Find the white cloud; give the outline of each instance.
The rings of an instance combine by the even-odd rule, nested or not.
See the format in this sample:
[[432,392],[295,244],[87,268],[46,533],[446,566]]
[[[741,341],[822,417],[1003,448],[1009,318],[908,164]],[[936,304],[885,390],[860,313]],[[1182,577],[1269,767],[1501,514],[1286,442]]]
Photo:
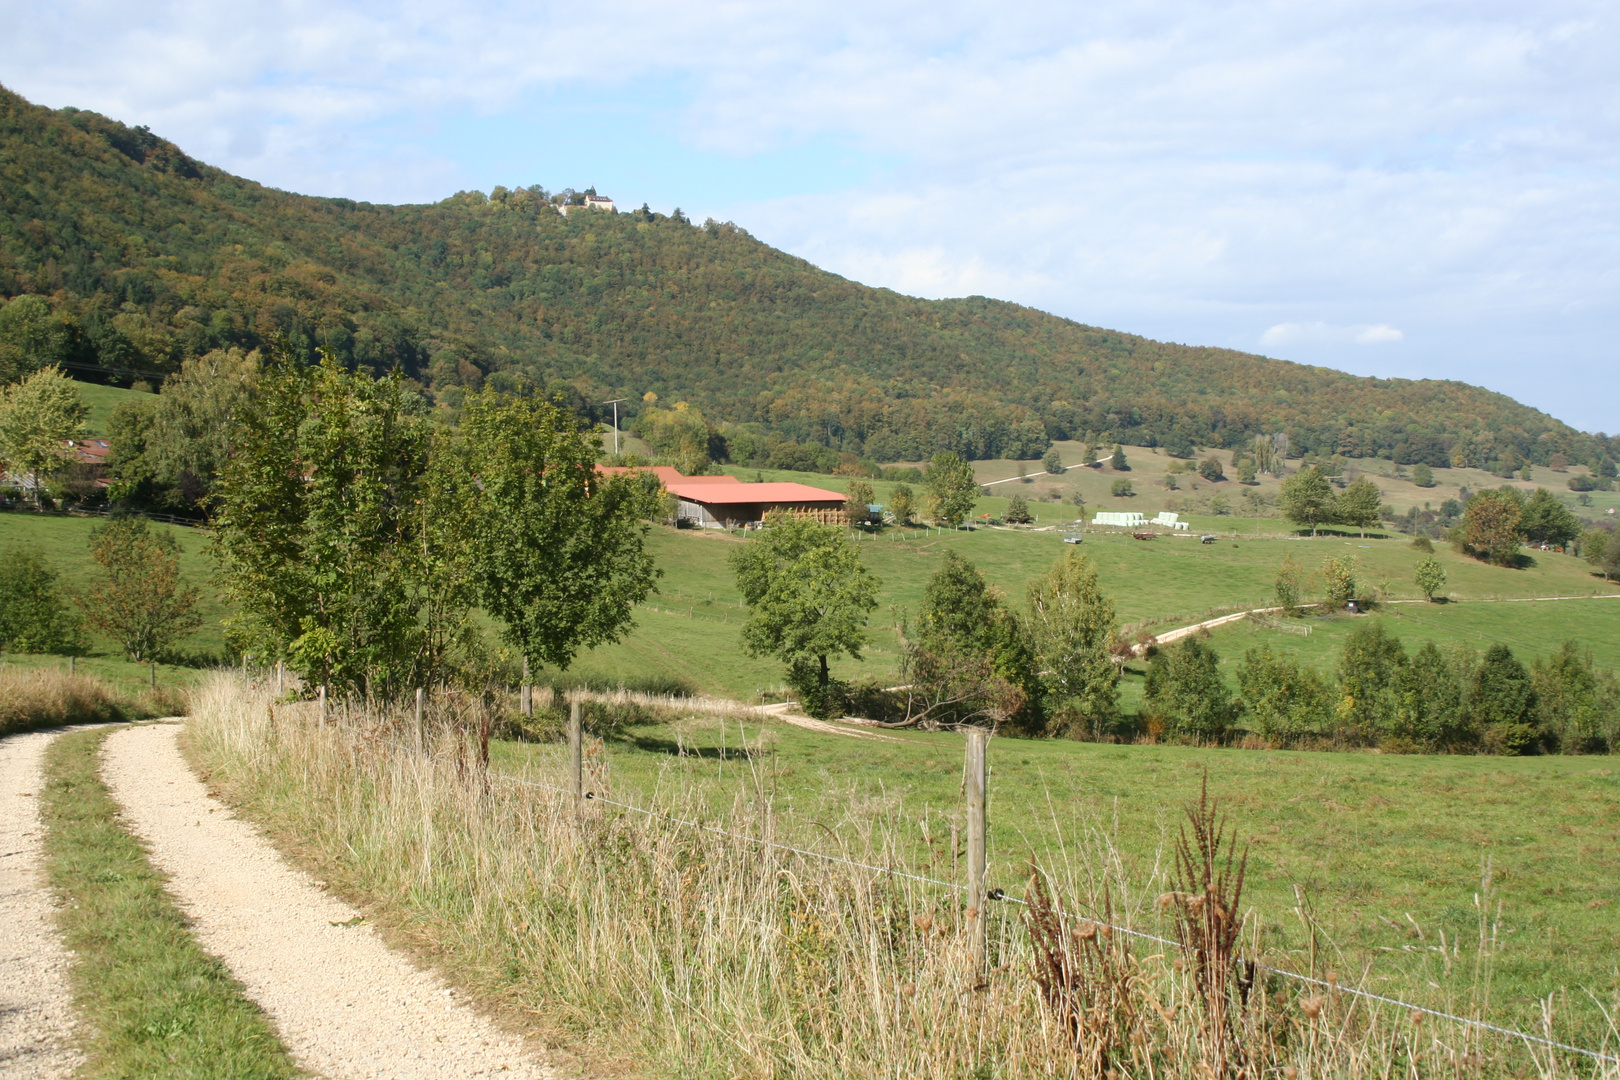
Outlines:
[[[934,296],[986,291],[1084,320],[1182,341],[1252,348],[1256,340],[1295,359],[1353,367],[1372,354],[1399,358],[1403,373],[1467,378],[1520,394],[1584,426],[1620,428],[1620,417],[1585,388],[1606,373],[1620,321],[1620,11],[1602,0],[1454,0],[1283,5],[1257,0],[1211,5],[1182,0],[1021,5],[1017,12],[948,0],[838,5],[826,3],[443,4],[285,0],[258,5],[64,0],[10,20],[0,47],[0,79],[40,101],[97,108],[175,139],[193,154],[280,187],[382,200],[435,198],[469,184],[609,182],[548,165],[552,175],[499,175],[436,136],[460,115],[521,118],[596,95],[621,96],[724,171],[729,160],[822,139],[884,163],[861,188],[832,198],[786,185],[740,202],[692,191],[612,189],[619,199],[733,218],[765,239],[861,280]],[[1400,351],[1358,348],[1405,341]]]

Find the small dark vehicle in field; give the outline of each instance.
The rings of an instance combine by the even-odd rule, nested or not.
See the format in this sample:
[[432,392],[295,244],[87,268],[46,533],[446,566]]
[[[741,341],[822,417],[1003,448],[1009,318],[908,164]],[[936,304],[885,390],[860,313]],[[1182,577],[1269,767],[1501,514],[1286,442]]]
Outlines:
[[1132,534],[1135,539],[1149,541],[1157,539],[1157,534],[1150,532],[1140,532]]
[[1212,544],[1216,542],[1218,538],[1213,534],[1207,534],[1200,537],[1200,542],[1203,544]]

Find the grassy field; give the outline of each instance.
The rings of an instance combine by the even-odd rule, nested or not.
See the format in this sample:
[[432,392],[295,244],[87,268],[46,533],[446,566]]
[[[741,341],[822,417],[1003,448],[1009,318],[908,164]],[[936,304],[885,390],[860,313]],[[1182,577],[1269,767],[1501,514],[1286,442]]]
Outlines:
[[[1093,860],[1100,845],[1113,848],[1138,889],[1157,889],[1186,805],[1206,777],[1250,849],[1248,898],[1269,947],[1305,968],[1309,963],[1296,886],[1326,937],[1317,965],[1370,988],[1436,1007],[1458,1006],[1475,994],[1483,911],[1499,923],[1500,946],[1493,956],[1492,1016],[1518,1024],[1534,1023],[1539,1000],[1557,992],[1564,1034],[1596,1042],[1604,1024],[1583,991],[1610,1005],[1620,997],[1620,769],[1612,758],[1419,757],[1221,750],[993,740],[990,761],[990,884],[1020,896],[1031,857],[1049,867]],[[962,738],[948,733],[900,732],[883,741],[808,731],[779,722],[744,723],[696,715],[626,730],[592,755],[591,788],[646,806],[668,791],[706,790],[715,817],[767,796],[795,835],[810,836],[821,851],[859,850],[879,826],[899,838],[898,857],[924,874],[950,880],[963,853],[950,851],[951,822],[962,822]],[[551,745],[497,744],[494,767],[515,774],[557,776],[565,748]]]
[[[1402,539],[1303,538],[1280,536],[1225,538],[1211,546],[1183,537],[1141,542],[1124,535],[1088,534],[1082,549],[1097,562],[1104,588],[1113,596],[1121,620],[1158,630],[1199,620],[1212,610],[1270,604],[1276,568],[1289,554],[1309,573],[1330,556],[1354,555],[1360,580],[1385,588],[1390,598],[1419,598],[1411,573],[1422,553]],[[658,595],[638,612],[637,627],[622,644],[602,647],[580,657],[575,670],[604,683],[651,673],[682,676],[708,690],[744,698],[780,683],[780,666],[744,656],[739,635],[744,612],[726,560],[743,540],[720,533],[655,529],[650,542],[664,574]],[[1531,567],[1513,571],[1486,565],[1439,548],[1454,604],[1391,606],[1388,615],[1441,641],[1507,641],[1523,659],[1557,648],[1566,637],[1575,637],[1605,665],[1620,666],[1620,602],[1581,602],[1576,606],[1482,603],[1489,598],[1620,594],[1620,587],[1604,584],[1583,561],[1565,555],[1538,553]],[[947,549],[972,560],[1011,600],[1021,604],[1026,582],[1045,571],[1066,550],[1059,533],[983,529],[941,533],[893,530],[859,544],[864,561],[884,583],[880,606],[873,619],[873,647],[862,664],[844,660],[837,667],[841,677],[888,679],[895,674],[894,610],[919,610],[924,586]],[[1287,647],[1316,647],[1326,655],[1344,632],[1336,622],[1306,639],[1270,632]],[[1243,627],[1226,636],[1261,632]]]
[[[1225,536],[1208,546],[1187,535],[1142,542],[1119,533],[1087,533],[1083,550],[1095,560],[1122,622],[1158,630],[1199,620],[1213,611],[1269,604],[1276,568],[1289,555],[1309,573],[1330,556],[1354,556],[1360,580],[1396,599],[1420,596],[1410,577],[1420,554],[1405,538],[1303,537],[1274,532]],[[637,626],[623,642],[588,652],[577,661],[574,672],[603,683],[652,674],[682,677],[703,690],[745,699],[781,683],[781,665],[744,656],[739,635],[745,614],[726,558],[745,540],[725,533],[654,527],[648,541],[663,575],[659,593],[637,611]],[[1389,607],[1388,614],[1415,641],[1508,642],[1526,661],[1574,636],[1606,666],[1620,666],[1620,604],[1484,604],[1492,598],[1620,594],[1620,586],[1603,583],[1584,562],[1567,555],[1537,552],[1528,568],[1510,571],[1467,559],[1442,546],[1436,553],[1447,570],[1450,605]],[[861,557],[884,584],[873,622],[873,645],[864,662],[841,661],[837,671],[844,678],[890,679],[896,672],[895,614],[919,610],[924,586],[948,549],[969,558],[1010,600],[1021,604],[1025,585],[1064,554],[1061,531],[986,529],[952,531],[890,529],[879,535],[860,534]],[[38,546],[72,591],[83,591],[97,573],[86,546],[95,519],[12,512],[0,514],[0,550],[14,543]],[[204,530],[153,524],[174,534],[181,545],[183,573],[202,588],[203,628],[180,645],[183,652],[218,656],[225,646],[219,622],[226,614],[213,585]],[[1327,658],[1344,632],[1344,622],[1329,620],[1304,639],[1245,626],[1217,631],[1217,647],[1230,663],[1260,633],[1312,658]],[[88,671],[118,684],[145,678],[146,669],[122,664],[111,642],[93,638]],[[185,669],[161,670],[159,680],[185,681]],[[778,474],[811,483],[819,479],[809,474]]]
[[290,1078],[300,1075],[268,1020],[221,963],[200,948],[139,843],[118,823],[118,809],[99,777],[100,750],[110,727],[64,735],[48,750],[43,808],[49,880],[62,899],[60,919],[67,946],[73,950],[72,981],[75,1009],[87,1028],[83,1041],[87,1060],[79,1075],[96,1078],[228,1076],[246,1078]]
[[90,407],[90,414],[86,422],[86,428],[91,434],[104,435],[108,432],[107,424],[113,409],[121,402],[139,396],[150,396],[140,391],[86,382],[77,383],[81,399]]

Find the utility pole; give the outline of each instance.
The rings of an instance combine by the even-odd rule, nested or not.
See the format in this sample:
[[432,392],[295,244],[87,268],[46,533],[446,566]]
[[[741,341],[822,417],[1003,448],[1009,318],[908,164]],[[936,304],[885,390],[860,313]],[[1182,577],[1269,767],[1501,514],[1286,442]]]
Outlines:
[[614,399],[603,403],[613,405],[614,450],[614,455],[617,456],[619,452],[619,432],[617,416],[617,404],[630,399]]

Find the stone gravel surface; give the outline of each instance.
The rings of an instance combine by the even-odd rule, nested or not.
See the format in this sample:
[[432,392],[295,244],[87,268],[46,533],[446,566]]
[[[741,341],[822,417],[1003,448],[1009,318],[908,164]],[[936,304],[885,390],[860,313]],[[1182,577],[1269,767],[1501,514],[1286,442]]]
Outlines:
[[221,959],[272,1019],[298,1064],[332,1080],[353,1078],[552,1077],[556,1073],[528,1053],[521,1041],[502,1032],[433,974],[421,971],[388,947],[358,913],[283,861],[265,837],[210,795],[185,762],[177,746],[178,723],[124,729],[108,738],[103,777],[125,811],[127,825],[151,847],[153,864],[171,877],[169,888],[192,922],[201,945]]
[[53,916],[54,901],[43,874],[43,824],[40,819],[43,756],[50,743],[60,732],[31,732],[0,738],[0,1080],[50,1080],[70,1076],[81,1060],[72,1042],[72,1005],[67,973],[71,958],[60,942]]

